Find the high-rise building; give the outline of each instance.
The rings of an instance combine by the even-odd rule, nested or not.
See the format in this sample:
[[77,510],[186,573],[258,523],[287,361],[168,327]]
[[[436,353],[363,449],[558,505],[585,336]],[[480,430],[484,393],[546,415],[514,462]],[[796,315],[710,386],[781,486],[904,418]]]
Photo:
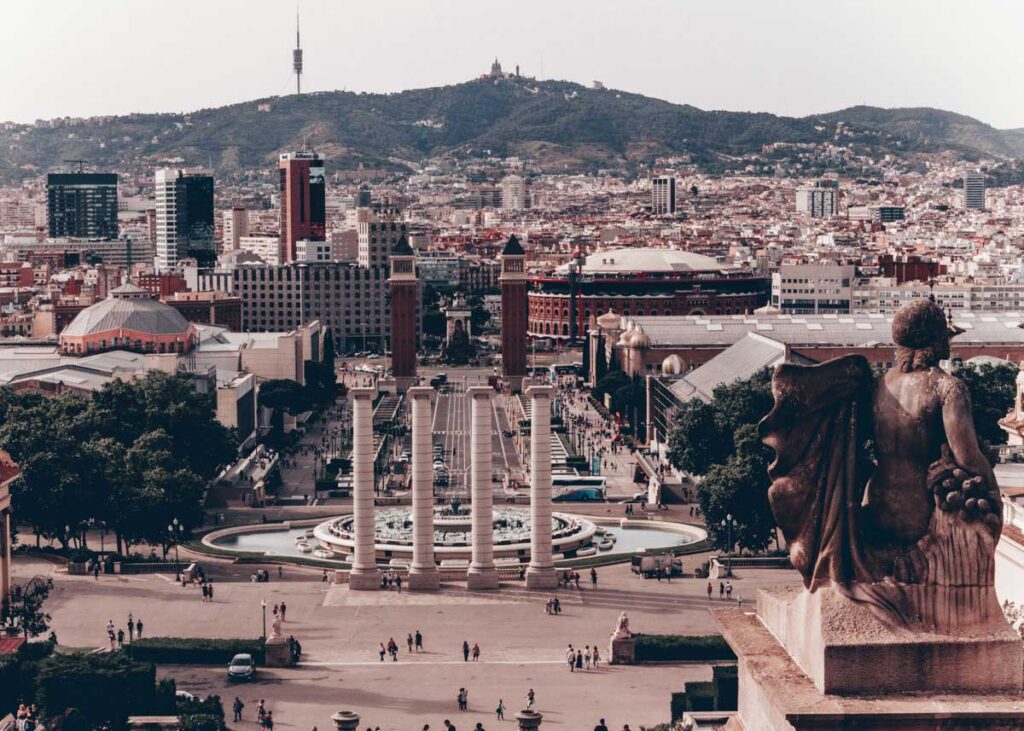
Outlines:
[[390,253],[390,327],[392,362],[392,370],[397,390],[402,393],[415,382],[417,366],[417,314],[418,288],[415,253],[403,235]]
[[973,172],[965,175],[963,179],[963,208],[969,210],[984,210],[986,206],[985,179],[983,174],[979,172]]
[[526,180],[522,176],[516,175],[509,175],[502,179],[501,184],[501,192],[502,208],[506,210],[520,210],[529,208],[529,204],[527,184]]
[[356,203],[357,207],[364,208],[369,208],[372,204],[372,196],[370,188],[364,184],[359,187]]
[[282,154],[279,161],[280,184],[280,250],[279,259],[282,263],[296,260],[295,243],[300,240],[326,241],[326,190],[323,158],[316,152],[294,152]]
[[528,281],[525,263],[525,251],[515,235],[511,235],[500,255],[501,272],[499,278],[501,298],[501,340],[502,374],[505,381],[514,393],[520,391],[527,372],[526,349],[528,318]]
[[799,187],[796,192],[796,210],[812,218],[824,218],[836,216],[838,209],[838,181],[827,179],[816,182],[813,186]]
[[56,173],[47,175],[47,215],[49,236],[55,238],[81,238],[111,240],[118,238],[117,201],[118,175],[109,173]]
[[175,268],[179,260],[191,256],[206,264],[212,263],[216,256],[214,233],[213,179],[211,175],[175,168],[160,168],[155,173],[156,220],[155,266],[161,273]]
[[364,267],[387,267],[389,254],[403,237],[407,236],[407,225],[401,218],[401,212],[397,207],[387,206],[377,206],[357,212],[358,246],[358,263]]
[[676,211],[676,178],[669,176],[660,176],[652,179],[652,210],[655,215],[673,215]]
[[249,221],[247,208],[240,206],[235,206],[229,210],[223,212],[223,240],[222,251],[235,250],[239,248],[240,239],[249,235]]

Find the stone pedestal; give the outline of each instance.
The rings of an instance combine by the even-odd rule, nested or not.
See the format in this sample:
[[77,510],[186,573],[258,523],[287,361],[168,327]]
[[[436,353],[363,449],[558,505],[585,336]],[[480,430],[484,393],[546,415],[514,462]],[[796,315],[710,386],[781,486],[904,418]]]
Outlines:
[[413,531],[413,556],[408,579],[408,587],[412,590],[436,590],[441,586],[434,553],[434,510],[431,434],[433,388],[415,387],[408,390],[408,397],[411,403],[412,447],[412,509]]
[[491,431],[493,389],[486,386],[476,386],[466,389],[471,411],[471,475],[472,558],[467,577],[467,584],[470,589],[497,589],[499,585],[498,573],[494,562],[492,460],[492,436]]
[[352,388],[350,392],[352,403],[353,441],[353,510],[354,554],[349,580],[350,590],[380,590],[380,573],[376,563],[374,528],[374,488],[375,484],[372,416],[374,388]]
[[332,715],[331,719],[338,731],[358,731],[358,729],[361,718],[357,713],[350,711],[340,711]]
[[519,731],[533,731],[540,728],[543,718],[542,714],[533,710],[522,710],[516,714],[515,718],[517,722]]
[[550,590],[557,588],[557,578],[553,563],[552,534],[551,522],[552,516],[552,489],[550,441],[551,437],[551,398],[553,391],[552,386],[530,386],[525,393],[531,402],[530,466],[531,476],[530,504],[531,522],[531,556],[526,575],[527,589]]
[[272,636],[265,641],[265,658],[264,665],[267,667],[288,667],[291,663],[291,655],[287,638],[280,636],[276,637]]
[[[841,695],[822,692],[756,614],[737,609],[721,609],[712,612],[726,640],[738,657],[739,693],[737,714],[727,727],[731,731],[837,731],[849,729],[884,731],[935,731],[939,729],[962,729],[1000,731],[1024,728],[1024,698],[1019,690],[1003,692],[898,691],[893,678],[901,679],[910,686],[920,685],[915,678],[916,665],[886,666],[887,659],[882,644],[875,644],[871,652],[880,652],[881,665],[867,652],[858,659],[863,665],[853,668],[854,675],[873,679],[879,687],[889,687],[889,692],[858,695]],[[981,662],[974,662],[971,669],[980,676],[1015,670],[993,668]],[[815,631],[805,624],[803,637]],[[961,672],[943,664],[954,674]],[[847,631],[857,632],[855,627],[847,627]]]
[[1020,692],[1024,685],[1024,644],[1000,613],[979,625],[952,635],[889,627],[877,619],[866,605],[851,600],[828,586],[811,593],[800,587],[776,587],[759,591],[757,603],[757,616],[820,691],[837,694],[868,694],[929,691],[950,692]]
[[636,660],[636,639],[632,636],[618,636],[614,634],[610,637],[608,654],[609,664],[616,665],[624,665],[635,664]]

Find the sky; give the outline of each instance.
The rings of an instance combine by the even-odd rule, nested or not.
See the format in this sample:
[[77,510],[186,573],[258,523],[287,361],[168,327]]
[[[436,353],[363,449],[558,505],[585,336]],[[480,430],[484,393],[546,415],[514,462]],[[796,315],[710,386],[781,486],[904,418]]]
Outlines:
[[[496,56],[507,71],[519,65],[523,75],[592,83],[707,109],[758,111],[800,116],[862,104],[890,107],[931,106],[969,115],[1000,128],[1024,127],[1024,96],[1018,89],[1024,62],[1024,2],[993,0],[357,0],[300,0],[305,69],[302,89],[390,92],[462,82],[486,72]],[[292,57],[296,0],[3,0],[0,4],[0,121],[26,122],[64,116],[79,117],[136,112],[182,112],[293,92]]]

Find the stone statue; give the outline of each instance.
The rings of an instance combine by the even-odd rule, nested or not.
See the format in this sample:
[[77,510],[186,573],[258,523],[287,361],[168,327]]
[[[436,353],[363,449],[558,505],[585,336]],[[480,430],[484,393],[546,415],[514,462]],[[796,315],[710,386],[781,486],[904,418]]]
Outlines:
[[613,639],[624,638],[630,638],[632,635],[629,629],[629,622],[628,617],[625,611],[623,611],[618,618],[616,629],[613,635]]
[[891,329],[896,347],[895,365],[876,381],[866,359],[858,355],[844,356],[817,366],[781,365],[773,378],[774,409],[760,424],[762,440],[777,452],[771,468],[770,505],[788,544],[793,565],[801,572],[806,589],[812,592],[827,588],[869,608],[885,624],[917,630],[949,633],[1003,619],[994,590],[994,550],[1002,529],[1002,503],[991,465],[975,434],[969,394],[964,382],[937,367],[949,354],[950,325],[936,303],[922,298],[899,309]]
[[279,638],[283,637],[281,630],[281,619],[279,615],[275,614],[272,621],[272,625],[271,638]]

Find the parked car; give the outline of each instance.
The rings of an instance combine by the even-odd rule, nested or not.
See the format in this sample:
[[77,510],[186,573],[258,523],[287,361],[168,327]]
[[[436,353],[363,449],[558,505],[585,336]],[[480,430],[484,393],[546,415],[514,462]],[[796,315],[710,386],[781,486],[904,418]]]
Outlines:
[[228,669],[228,679],[234,681],[245,681],[250,680],[254,677],[255,671],[253,660],[251,655],[246,653],[241,653],[235,655],[230,662]]

